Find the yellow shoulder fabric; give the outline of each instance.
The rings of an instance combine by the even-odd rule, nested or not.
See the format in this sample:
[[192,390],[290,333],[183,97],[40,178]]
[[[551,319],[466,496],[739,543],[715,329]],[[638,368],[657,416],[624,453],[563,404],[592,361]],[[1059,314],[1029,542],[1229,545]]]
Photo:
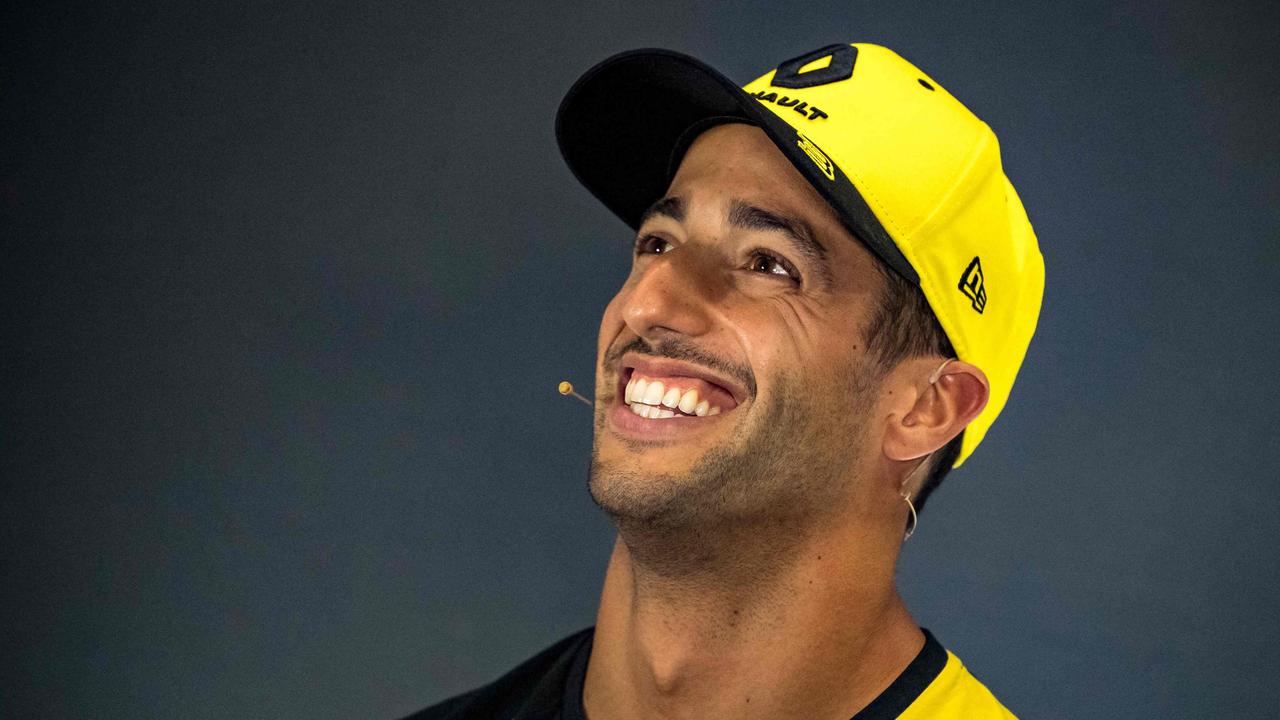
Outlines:
[[954,654],[947,650],[947,663],[937,677],[899,717],[900,720],[1016,720],[1015,716],[1004,707],[981,682],[974,677]]

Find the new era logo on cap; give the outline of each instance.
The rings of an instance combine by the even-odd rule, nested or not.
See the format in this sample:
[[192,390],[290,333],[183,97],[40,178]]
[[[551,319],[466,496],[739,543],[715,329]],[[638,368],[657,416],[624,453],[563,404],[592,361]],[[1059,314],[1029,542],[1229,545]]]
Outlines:
[[985,288],[983,270],[978,256],[975,256],[962,275],[958,287],[964,295],[970,299],[973,309],[982,314],[986,305],[987,297]]

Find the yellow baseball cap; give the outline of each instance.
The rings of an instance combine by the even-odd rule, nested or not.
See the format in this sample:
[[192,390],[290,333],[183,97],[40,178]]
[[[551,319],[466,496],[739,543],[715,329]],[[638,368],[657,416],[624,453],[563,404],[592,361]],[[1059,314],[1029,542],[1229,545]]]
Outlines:
[[1036,326],[1043,296],[1044,268],[1036,237],[1019,198],[1002,169],[997,139],[992,130],[929,76],[886,47],[857,43],[827,46],[784,62],[741,88],[699,60],[667,50],[645,49],[615,55],[589,70],[572,87],[560,105],[556,123],[557,140],[566,162],[583,185],[635,230],[645,209],[664,193],[686,149],[701,131],[720,122],[743,121],[759,126],[836,211],[855,236],[902,277],[919,286],[960,359],[980,367],[989,378],[991,395],[985,409],[965,429],[956,468],[972,453],[1004,406]]

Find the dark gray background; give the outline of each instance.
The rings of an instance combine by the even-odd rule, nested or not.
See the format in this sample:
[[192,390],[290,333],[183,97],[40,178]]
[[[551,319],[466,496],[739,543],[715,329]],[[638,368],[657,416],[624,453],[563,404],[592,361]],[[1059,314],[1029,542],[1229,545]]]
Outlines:
[[628,231],[573,182],[553,145],[552,116],[562,93],[584,69],[617,50],[656,45],[695,53],[743,83],[780,61],[833,41],[862,40],[890,45],[934,76],[994,127],[1047,259],[1047,291],[1038,333],[1008,407],[979,451],[938,493],[904,554],[900,580],[915,614],[1024,718],[1274,718],[1278,631],[1276,376],[1280,265],[1280,141],[1276,129],[1276,4],[1204,3],[749,3],[720,3],[102,4],[76,9],[8,4],[0,17],[0,280],[3,296],[0,546],[0,715],[7,717],[393,717],[490,679],[560,636],[592,622],[612,532],[584,491],[591,428],[587,409],[554,393],[562,377],[590,386],[599,313],[626,274]]

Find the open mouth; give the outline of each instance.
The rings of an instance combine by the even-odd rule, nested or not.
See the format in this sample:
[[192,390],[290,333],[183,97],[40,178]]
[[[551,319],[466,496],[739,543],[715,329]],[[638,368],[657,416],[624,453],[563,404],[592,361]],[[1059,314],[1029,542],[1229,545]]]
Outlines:
[[619,381],[619,398],[632,414],[651,420],[664,420],[676,418],[706,418],[733,410],[739,403],[741,390],[728,386],[726,381],[698,368],[677,362],[658,359],[638,358],[622,365]]

